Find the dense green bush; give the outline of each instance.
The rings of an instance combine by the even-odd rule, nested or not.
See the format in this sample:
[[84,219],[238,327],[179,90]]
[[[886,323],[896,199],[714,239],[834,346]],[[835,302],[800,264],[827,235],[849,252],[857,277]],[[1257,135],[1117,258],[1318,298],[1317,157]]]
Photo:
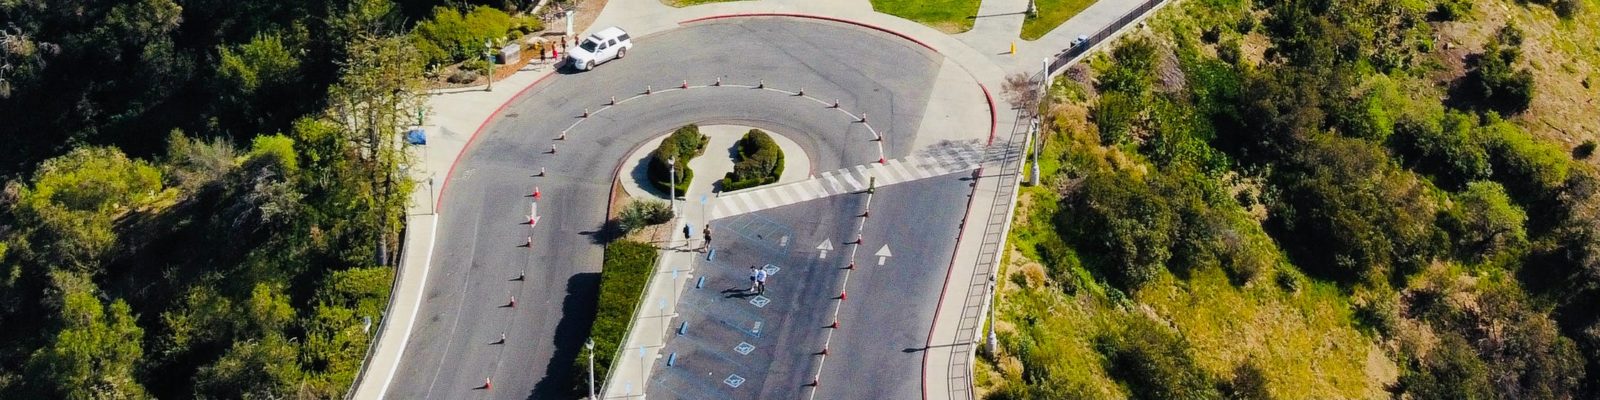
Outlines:
[[[700,133],[697,125],[687,125],[676,130],[663,140],[659,147],[651,153],[647,173],[650,182],[656,189],[667,193],[672,186],[671,181],[676,180],[675,192],[679,195],[684,194],[693,178],[693,172],[688,166],[690,160],[704,153],[708,138]],[[668,160],[674,160],[675,164],[669,165]],[[670,172],[677,171],[675,176]]]
[[1297,264],[1308,271],[1345,282],[1385,278],[1389,272],[1403,273],[1417,269],[1429,262],[1440,245],[1441,233],[1435,225],[1436,200],[1418,178],[1397,168],[1377,145],[1354,139],[1324,135],[1309,141],[1293,162],[1283,168],[1272,180],[1283,194],[1269,204],[1273,210],[1272,222],[1284,246]]
[[1168,328],[1146,318],[1130,318],[1132,323],[1115,336],[1101,339],[1100,352],[1107,356],[1108,370],[1113,376],[1125,382],[1134,399],[1221,399],[1222,395],[1217,388],[1217,382],[1195,363],[1189,353],[1189,345],[1179,336]]
[[1440,186],[1454,190],[1463,189],[1468,182],[1488,178],[1492,170],[1484,143],[1477,133],[1477,116],[1460,112],[1452,111],[1438,118],[1427,116],[1414,116],[1403,118],[1396,124],[1396,135],[1392,137],[1390,142],[1404,164],[1426,174],[1431,175]]
[[[638,306],[657,259],[657,249],[649,244],[629,241],[616,241],[606,246],[601,276],[598,304],[594,321],[589,337],[594,341],[595,379],[600,382],[604,382],[626,334],[635,310]],[[585,349],[576,359],[575,368],[586,371],[589,350]]]
[[1455,241],[1456,252],[1469,261],[1480,262],[1502,252],[1519,250],[1528,245],[1525,227],[1527,214],[1511,200],[1501,185],[1491,182],[1472,182],[1466,190],[1455,197],[1455,205],[1446,215],[1446,225]]
[[429,64],[446,64],[480,57],[485,50],[484,45],[486,41],[498,44],[511,33],[521,34],[542,29],[542,22],[532,17],[516,18],[496,8],[478,5],[465,12],[449,7],[436,7],[431,18],[417,24],[413,31],[416,47]]
[[750,129],[736,145],[734,169],[721,180],[722,190],[727,191],[737,190],[776,182],[780,179],[784,166],[784,154],[775,141],[766,132],[756,129]]
[[669,203],[651,199],[629,201],[618,214],[618,227],[625,233],[631,233],[646,226],[666,223],[670,221],[673,216],[673,211]]
[[1056,223],[1057,229],[1087,253],[1095,256],[1092,261],[1112,283],[1131,291],[1140,287],[1155,277],[1172,256],[1173,233],[1178,222],[1172,204],[1139,177],[1123,172],[1101,171],[1090,174],[1084,181],[1080,190],[1067,200],[1070,211],[1059,214]]
[[1488,107],[1510,113],[1519,113],[1527,109],[1533,98],[1534,85],[1532,73],[1526,69],[1517,69],[1513,66],[1521,56],[1522,32],[1510,25],[1504,27],[1498,37],[1488,45],[1466,77],[1463,85],[1467,92]]

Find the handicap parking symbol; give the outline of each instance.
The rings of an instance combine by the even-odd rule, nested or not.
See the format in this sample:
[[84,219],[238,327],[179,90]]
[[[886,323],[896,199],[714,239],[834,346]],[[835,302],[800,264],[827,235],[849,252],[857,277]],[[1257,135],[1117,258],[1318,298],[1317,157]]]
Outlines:
[[731,374],[723,380],[723,384],[724,383],[731,387],[736,388],[746,381],[746,379],[735,374]]
[[749,303],[756,306],[756,307],[761,308],[770,303],[771,299],[759,295],[752,298]]
[[733,349],[738,353],[742,355],[747,355],[752,352],[755,348],[755,346],[746,342],[741,342]]

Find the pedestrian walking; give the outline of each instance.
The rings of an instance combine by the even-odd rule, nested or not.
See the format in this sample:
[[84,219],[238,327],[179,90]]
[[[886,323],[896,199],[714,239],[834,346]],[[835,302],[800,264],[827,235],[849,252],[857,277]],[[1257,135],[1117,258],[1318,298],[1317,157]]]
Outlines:
[[749,278],[751,282],[751,288],[748,290],[751,292],[756,292],[759,287],[758,275],[761,271],[755,266],[751,266],[750,269],[751,270]]
[[763,269],[758,268],[756,276],[756,286],[758,294],[764,294],[765,288],[765,284],[768,277],[768,273]]
[[692,249],[692,230],[691,225],[686,223],[683,228],[683,232],[685,239],[685,249]]
[[712,233],[711,226],[707,223],[703,229],[703,234],[704,242],[702,248],[704,250],[709,249],[712,239]]
[[539,55],[541,63],[547,60],[546,54],[544,51],[544,42],[540,41],[535,43],[534,48]]

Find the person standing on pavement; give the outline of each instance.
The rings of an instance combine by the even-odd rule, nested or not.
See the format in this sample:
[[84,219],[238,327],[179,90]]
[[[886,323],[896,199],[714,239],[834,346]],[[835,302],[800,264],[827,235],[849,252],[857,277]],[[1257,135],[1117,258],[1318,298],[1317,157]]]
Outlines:
[[756,292],[759,294],[764,294],[765,288],[765,283],[768,277],[768,273],[763,269],[756,269]]
[[702,246],[702,250],[709,250],[711,243],[712,239],[712,235],[711,226],[707,223],[703,229],[703,234],[704,242]]
[[752,286],[749,290],[751,292],[756,292],[759,287],[758,275],[760,272],[757,267],[751,265],[750,270],[751,270],[749,278]]
[[691,225],[686,223],[683,228],[683,232],[685,239],[685,250],[691,249],[695,248],[692,245],[692,230]]

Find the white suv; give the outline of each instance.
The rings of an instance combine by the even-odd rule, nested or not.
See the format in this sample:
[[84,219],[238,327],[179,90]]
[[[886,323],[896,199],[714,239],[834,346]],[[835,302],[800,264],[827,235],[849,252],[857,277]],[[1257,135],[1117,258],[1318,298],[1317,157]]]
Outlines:
[[633,46],[628,34],[619,28],[615,27],[608,27],[592,34],[578,45],[570,50],[568,56],[571,62],[572,67],[579,70],[591,70],[598,64],[614,59],[624,58],[628,50]]

